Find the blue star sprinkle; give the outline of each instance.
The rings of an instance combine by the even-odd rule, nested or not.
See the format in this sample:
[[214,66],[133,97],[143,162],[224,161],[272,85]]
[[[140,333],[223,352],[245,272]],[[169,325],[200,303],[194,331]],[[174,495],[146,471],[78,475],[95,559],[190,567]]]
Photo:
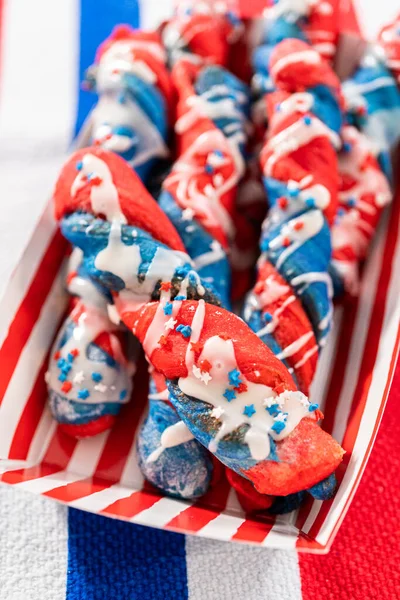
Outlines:
[[58,378],[59,381],[64,383],[67,379],[67,374],[65,373],[61,373]]
[[308,208],[314,208],[316,204],[314,198],[310,197],[305,200],[305,203]]
[[57,363],[57,367],[61,369],[63,368],[63,367],[66,363],[65,359],[64,358],[60,358]]
[[297,187],[293,187],[288,189],[288,195],[291,197],[297,197],[299,194],[300,193],[298,188]]
[[76,164],[76,168],[78,171],[82,170],[83,166],[83,162],[82,161],[78,161]]
[[248,417],[251,418],[256,412],[256,408],[255,410],[254,404],[250,404],[252,405],[246,405],[243,411],[243,414]]
[[79,390],[77,395],[79,399],[87,399],[90,395],[90,393],[88,389],[86,388],[81,388],[83,389]]
[[343,145],[343,151],[347,153],[351,151],[352,147],[351,143],[347,142],[346,141]]
[[306,115],[303,120],[306,125],[309,126],[311,125],[312,121],[311,117],[307,115]]
[[68,352],[67,359],[71,364],[74,361],[75,357],[73,354],[69,353]]
[[212,165],[206,164],[204,168],[205,172],[208,174],[213,174],[214,170],[214,167]]
[[179,301],[185,300],[187,299],[186,296],[182,295],[177,295],[174,300]]
[[189,338],[191,334],[191,327],[187,325],[186,326],[181,324],[176,327],[176,330],[182,334],[184,338]]
[[65,363],[61,368],[62,373],[68,374],[72,367],[72,365]]
[[126,398],[127,394],[127,390],[125,389],[124,389],[120,392],[120,396],[119,396],[121,401],[122,401]]
[[319,408],[319,404],[315,403],[314,404],[310,404],[309,407],[309,412],[313,412]]
[[228,374],[229,381],[230,385],[234,386],[235,387],[239,386],[242,382],[240,378],[240,371],[236,368],[231,371]]
[[280,421],[276,421],[271,428],[274,431],[278,434],[281,433],[286,426],[286,425],[284,422]]
[[232,390],[228,388],[227,388],[224,393],[223,395],[229,403],[230,402],[236,398],[236,393]]
[[278,415],[279,413],[279,406],[278,404],[274,404],[269,407],[266,407],[267,412],[272,416],[274,417]]
[[92,375],[92,380],[97,383],[99,383],[101,380],[102,382],[103,376],[98,372],[93,372]]
[[347,200],[347,205],[351,207],[354,207],[355,206],[357,202],[356,198],[355,198],[352,197]]
[[164,314],[166,315],[170,315],[172,314],[172,310],[173,306],[171,302],[167,302],[164,307],[163,310]]

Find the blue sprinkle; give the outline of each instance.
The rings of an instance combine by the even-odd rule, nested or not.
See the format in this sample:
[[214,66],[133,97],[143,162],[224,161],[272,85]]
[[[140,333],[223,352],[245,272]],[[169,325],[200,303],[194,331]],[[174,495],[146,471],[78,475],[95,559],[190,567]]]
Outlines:
[[275,108],[276,112],[280,112],[281,110],[281,104],[279,103],[277,104],[276,104]]
[[82,161],[78,161],[76,164],[76,168],[78,171],[82,170],[83,166],[83,162]]
[[267,312],[265,313],[264,314],[264,319],[266,323],[270,323],[272,321],[273,317],[273,315],[271,313]]
[[269,249],[269,241],[264,239],[261,243],[260,246],[262,252],[267,252]]
[[81,388],[83,389],[79,390],[77,395],[79,399],[87,399],[90,395],[90,393],[88,389],[86,388]]
[[309,412],[313,412],[319,408],[319,404],[315,403],[314,404],[310,404],[309,407]]
[[61,373],[58,378],[59,381],[61,382],[65,382],[67,379],[67,374],[65,373]]
[[95,174],[93,172],[88,174],[87,175],[87,180],[89,181],[93,178]]
[[126,397],[127,395],[127,391],[128,390],[124,389],[120,392],[120,396],[119,397],[122,402]]
[[305,203],[308,208],[314,208],[316,204],[314,198],[310,197],[305,200]]
[[228,374],[229,381],[230,385],[234,386],[235,387],[239,386],[242,382],[240,378],[240,371],[236,368],[231,371]]
[[177,326],[176,330],[182,334],[185,338],[189,338],[191,334],[191,327],[187,325],[186,326],[181,324]]
[[274,404],[269,407],[266,407],[267,412],[272,416],[274,417],[278,415],[280,411],[279,410],[279,406],[278,404]]
[[344,216],[346,212],[343,208],[339,208],[337,212],[338,215],[340,216]]
[[274,431],[279,434],[279,433],[283,432],[282,431],[286,426],[286,424],[284,422],[280,421],[276,421],[271,428]]
[[229,402],[236,398],[236,393],[232,390],[228,388],[227,388],[224,393],[223,395],[226,399]]
[[186,296],[182,295],[177,295],[174,299],[174,300],[179,301],[185,300],[187,299]]
[[250,404],[252,405],[246,405],[243,411],[243,414],[250,418],[256,413],[256,408],[255,410],[254,404]]
[[222,158],[224,155],[222,151],[218,149],[216,149],[215,151],[214,149],[214,154],[218,157]]
[[111,367],[114,368],[115,368],[116,364],[116,362],[114,358],[108,355],[106,357],[106,364]]
[[343,151],[347,153],[351,151],[352,147],[351,143],[347,142],[346,141],[343,145]]
[[103,377],[100,372],[93,372],[92,375],[92,380],[97,383],[101,381],[102,381]]
[[213,174],[214,170],[214,167],[212,165],[206,164],[204,168],[205,172],[208,174]]
[[163,310],[164,314],[166,315],[170,315],[172,314],[172,310],[173,306],[171,302],[167,302],[164,307]]
[[177,267],[175,271],[175,273],[176,277],[180,277],[184,278],[187,274],[191,268],[190,265],[186,264],[187,265]]
[[356,198],[349,198],[347,202],[347,205],[351,207],[352,207],[356,206],[357,202]]
[[73,354],[69,353],[68,352],[67,359],[71,364],[74,361],[75,357]]
[[298,196],[300,192],[298,188],[296,187],[297,188],[292,188],[288,189],[288,192],[289,196],[293,197],[297,197]]
[[72,365],[65,363],[61,368],[62,373],[68,374],[72,367]]
[[66,363],[65,359],[64,358],[60,358],[57,363],[57,367],[61,369],[62,369],[62,368]]
[[311,125],[312,121],[311,117],[307,115],[306,115],[303,120],[304,122],[307,126]]

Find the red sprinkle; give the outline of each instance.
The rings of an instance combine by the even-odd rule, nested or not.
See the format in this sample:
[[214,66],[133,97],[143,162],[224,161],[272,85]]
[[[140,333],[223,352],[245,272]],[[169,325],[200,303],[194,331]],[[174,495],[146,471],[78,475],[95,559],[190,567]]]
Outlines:
[[201,352],[203,347],[203,345],[199,342],[191,342],[191,350],[194,352]]
[[236,387],[233,389],[239,393],[241,393],[246,392],[248,388],[247,384],[246,384],[242,382],[242,383],[238,384],[240,385]]
[[261,294],[264,290],[265,284],[263,281],[258,281],[254,288],[254,292],[257,294]]
[[160,286],[160,290],[163,291],[168,291],[172,288],[172,284],[169,282],[162,282]]
[[304,228],[304,223],[301,221],[299,221],[294,224],[294,229],[297,231],[299,231]]
[[77,357],[79,355],[79,351],[78,349],[74,349],[70,351],[70,354],[75,357]]
[[200,367],[202,372],[206,372],[209,373],[212,367],[212,364],[207,360],[202,360],[200,363]]
[[58,360],[61,356],[60,350],[59,352],[58,350],[57,353],[56,351],[53,357],[54,360]]
[[159,339],[158,343],[162,346],[165,346],[167,344],[168,340],[166,336],[164,335],[162,335]]
[[277,201],[278,206],[282,209],[286,209],[288,205],[288,201],[287,198],[283,197],[280,197]]
[[284,247],[288,247],[291,243],[290,239],[287,237],[285,237],[282,242],[282,244]]
[[70,391],[72,387],[72,383],[68,381],[66,381],[62,384],[61,389],[62,391],[66,393],[68,393]]
[[103,181],[101,177],[97,176],[94,176],[90,181],[90,182],[93,186],[97,186],[101,185],[102,181]]
[[283,383],[279,384],[274,388],[274,390],[278,395],[284,392],[285,391],[285,387]]
[[120,69],[116,68],[112,70],[112,74],[118,74],[120,73]]

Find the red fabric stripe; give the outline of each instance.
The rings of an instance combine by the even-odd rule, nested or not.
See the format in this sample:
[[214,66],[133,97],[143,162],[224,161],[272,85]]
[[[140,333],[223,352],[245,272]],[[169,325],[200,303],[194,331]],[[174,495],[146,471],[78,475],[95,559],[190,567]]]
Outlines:
[[0,381],[0,406],[21,353],[41,312],[44,300],[47,296],[58,272],[66,249],[66,242],[58,230],[54,235],[50,244],[41,262],[37,272],[18,310],[8,331],[8,335],[0,349],[1,376]]
[[196,532],[200,530],[219,515],[225,508],[230,490],[230,486],[224,474],[222,474],[222,480],[197,502],[183,511],[166,524],[166,528],[186,532]]
[[299,558],[303,600],[313,600],[322,596],[328,600],[365,600],[375,598],[382,600],[393,600],[398,597],[400,586],[400,572],[398,568],[400,560],[400,531],[399,527],[400,499],[398,492],[398,483],[400,468],[400,446],[398,442],[400,438],[400,361],[397,366],[392,388],[388,402],[369,462],[353,501],[328,555],[323,557],[301,554]]

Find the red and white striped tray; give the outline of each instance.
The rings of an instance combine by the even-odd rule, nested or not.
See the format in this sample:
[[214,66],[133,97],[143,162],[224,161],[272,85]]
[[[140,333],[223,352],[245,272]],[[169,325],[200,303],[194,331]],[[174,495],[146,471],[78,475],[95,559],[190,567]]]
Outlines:
[[65,310],[67,299],[63,289],[63,264],[67,249],[48,208],[27,247],[0,305],[0,481],[78,508],[146,525],[212,538],[257,544],[272,548],[296,548],[300,551],[323,553],[328,550],[353,497],[363,472],[377,432],[388,394],[399,348],[400,286],[400,194],[385,215],[365,270],[360,298],[336,311],[335,326],[323,357],[314,387],[313,398],[324,406],[324,428],[333,434],[346,450],[343,466],[338,474],[340,485],[335,498],[329,502],[309,501],[300,510],[281,517],[249,518],[241,509],[234,491],[224,480],[199,501],[192,503],[164,497],[144,482],[137,464],[135,436],[146,407],[145,365],[139,366],[133,402],[124,407],[125,413],[112,430],[90,440],[75,441],[61,432],[49,413],[44,378],[51,344]]

